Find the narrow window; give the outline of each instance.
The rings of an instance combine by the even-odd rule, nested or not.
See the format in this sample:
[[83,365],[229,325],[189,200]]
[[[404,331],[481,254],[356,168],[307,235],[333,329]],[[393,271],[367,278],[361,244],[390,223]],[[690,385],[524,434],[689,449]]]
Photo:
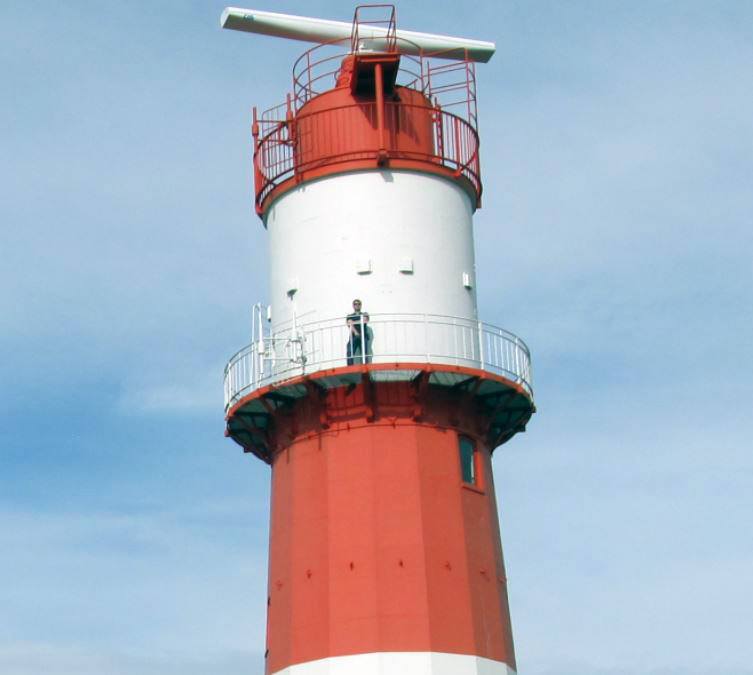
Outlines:
[[459,436],[459,448],[461,468],[461,473],[463,482],[475,485],[477,481],[476,480],[475,445],[469,437]]

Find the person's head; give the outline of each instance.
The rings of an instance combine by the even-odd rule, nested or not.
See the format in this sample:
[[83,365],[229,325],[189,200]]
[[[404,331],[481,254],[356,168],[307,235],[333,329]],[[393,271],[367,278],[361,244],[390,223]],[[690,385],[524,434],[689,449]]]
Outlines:
[[354,311],[359,312],[360,312],[362,305],[362,304],[361,300],[356,298],[357,299],[354,299],[352,304]]

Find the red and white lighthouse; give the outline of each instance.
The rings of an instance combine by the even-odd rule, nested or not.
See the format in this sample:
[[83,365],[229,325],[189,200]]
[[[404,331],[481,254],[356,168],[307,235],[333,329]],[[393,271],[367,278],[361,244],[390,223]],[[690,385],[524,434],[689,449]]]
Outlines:
[[524,428],[534,410],[528,349],[517,336],[482,321],[477,312],[472,216],[481,199],[474,62],[488,60],[495,49],[491,43],[396,30],[394,7],[382,5],[358,7],[352,24],[229,8],[223,14],[223,27],[320,43],[295,62],[292,89],[282,104],[254,117],[255,204],[270,239],[270,304],[255,304],[253,342],[232,357],[225,371],[227,435],[272,468],[266,673],[300,675],[503,675],[516,671],[491,461],[492,451]]

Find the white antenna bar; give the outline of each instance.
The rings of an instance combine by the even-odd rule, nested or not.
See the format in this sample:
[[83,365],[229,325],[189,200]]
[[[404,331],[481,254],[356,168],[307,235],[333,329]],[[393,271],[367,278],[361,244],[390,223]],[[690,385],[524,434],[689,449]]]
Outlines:
[[[351,23],[231,7],[226,7],[221,16],[221,28],[230,29],[283,38],[318,43],[350,43],[352,28]],[[463,59],[467,57],[471,61],[487,63],[496,50],[495,43],[455,37],[400,30],[396,30],[397,50],[401,53],[416,55],[422,52],[427,56],[436,53],[438,57]],[[362,23],[358,29],[359,38],[371,41],[383,39],[387,34],[387,28]],[[372,43],[369,48],[375,48]]]

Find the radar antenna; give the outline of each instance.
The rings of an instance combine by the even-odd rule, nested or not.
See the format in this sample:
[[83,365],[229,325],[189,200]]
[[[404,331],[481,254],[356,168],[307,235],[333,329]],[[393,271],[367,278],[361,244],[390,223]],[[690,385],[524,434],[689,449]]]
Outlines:
[[[232,7],[226,7],[221,16],[221,28],[315,43],[349,43],[352,37],[352,23]],[[496,50],[495,43],[464,38],[401,30],[396,30],[393,36],[397,38],[396,51],[403,54],[433,56],[440,58],[488,62]],[[389,37],[387,28],[376,25],[360,26],[360,34],[369,50],[379,51],[379,43],[386,43]]]

